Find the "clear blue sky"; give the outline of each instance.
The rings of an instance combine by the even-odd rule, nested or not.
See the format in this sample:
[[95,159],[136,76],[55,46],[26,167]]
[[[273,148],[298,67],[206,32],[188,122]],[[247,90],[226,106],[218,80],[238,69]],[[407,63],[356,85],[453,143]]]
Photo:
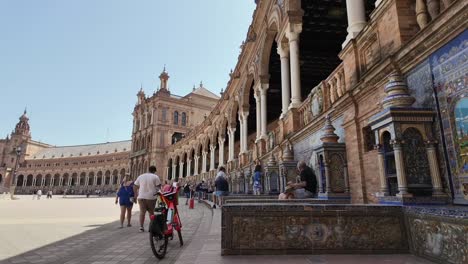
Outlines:
[[240,50],[239,46],[244,39],[255,7],[254,0],[54,0],[0,0],[0,139],[11,132],[23,111],[27,106],[33,139],[55,145],[74,145],[131,139],[132,114],[137,94],[141,83],[146,94],[152,94],[159,84],[158,77],[165,63],[170,76],[169,85],[173,93],[184,95],[191,91],[193,85],[203,80],[205,87],[217,93],[226,87],[230,69],[235,67]]

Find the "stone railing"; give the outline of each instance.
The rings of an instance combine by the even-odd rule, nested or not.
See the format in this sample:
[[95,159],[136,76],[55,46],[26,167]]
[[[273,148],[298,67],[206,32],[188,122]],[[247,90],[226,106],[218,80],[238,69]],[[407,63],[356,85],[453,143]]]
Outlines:
[[415,9],[415,13],[417,22],[420,29],[424,29],[429,23],[431,21],[435,20],[442,10],[444,10],[448,8],[454,0],[415,0],[416,5]]

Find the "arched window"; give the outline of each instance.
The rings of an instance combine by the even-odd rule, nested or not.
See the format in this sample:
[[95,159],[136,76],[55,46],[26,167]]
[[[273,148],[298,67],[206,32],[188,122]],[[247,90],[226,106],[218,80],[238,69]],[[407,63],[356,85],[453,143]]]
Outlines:
[[184,113],[183,111],[182,116],[181,125],[184,126],[186,126],[187,120],[185,119],[187,119],[185,111]]
[[179,115],[178,111],[175,111],[174,114],[174,125],[178,125],[178,121]]

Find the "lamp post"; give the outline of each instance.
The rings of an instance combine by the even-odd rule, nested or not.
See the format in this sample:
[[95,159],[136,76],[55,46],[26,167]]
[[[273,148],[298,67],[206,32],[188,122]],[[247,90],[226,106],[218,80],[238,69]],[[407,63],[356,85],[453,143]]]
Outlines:
[[10,196],[13,201],[14,198],[14,194],[17,182],[17,179],[16,174],[18,169],[19,161],[21,154],[22,151],[21,146],[19,146],[15,149],[16,155],[16,160],[13,172],[13,174],[10,181]]

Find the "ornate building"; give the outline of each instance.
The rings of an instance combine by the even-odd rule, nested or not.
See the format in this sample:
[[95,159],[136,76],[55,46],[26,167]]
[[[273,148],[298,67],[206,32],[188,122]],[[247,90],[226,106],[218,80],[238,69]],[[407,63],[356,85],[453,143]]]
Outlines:
[[165,155],[167,147],[183,139],[188,132],[205,120],[219,100],[220,97],[207,90],[201,82],[198,88],[193,87],[193,91],[184,96],[179,96],[171,93],[168,84],[169,76],[164,67],[163,72],[159,75],[160,81],[160,88],[150,97],[146,97],[141,89],[137,95],[138,100],[133,113],[132,153],[130,155],[130,165],[132,176],[134,177],[146,171],[150,165],[155,165],[158,169],[157,173],[161,175],[169,173],[159,170],[166,167]]
[[282,0],[273,1],[259,0],[237,62],[224,93],[206,119],[189,131],[184,131],[185,137],[166,148],[164,155],[165,179],[197,180],[213,178],[218,165],[227,165],[231,191],[238,193],[250,193],[252,172],[254,164],[262,164],[264,169],[264,191],[275,193],[283,190],[287,181],[296,180],[295,167],[298,160],[304,160],[317,171],[319,183],[319,197],[349,199],[353,203],[432,203],[441,204],[449,202],[468,204],[467,126],[468,113],[466,106],[468,69],[468,15],[467,0],[346,0],[328,1]]
[[[131,141],[110,142],[101,144],[56,147],[32,140],[27,116],[25,111],[11,135],[0,141],[0,192],[8,192],[11,183],[16,187],[15,193],[30,193],[38,189],[45,191],[51,190],[55,193],[60,193],[66,190],[75,193],[98,190],[104,191],[114,191],[129,168],[129,157],[131,145]],[[16,175],[12,176],[16,169]]]

